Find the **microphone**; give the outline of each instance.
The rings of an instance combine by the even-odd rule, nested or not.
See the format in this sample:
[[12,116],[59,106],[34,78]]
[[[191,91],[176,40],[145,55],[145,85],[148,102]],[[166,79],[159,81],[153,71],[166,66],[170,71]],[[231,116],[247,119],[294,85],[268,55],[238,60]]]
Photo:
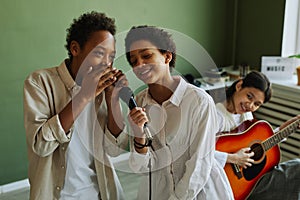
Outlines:
[[[126,103],[130,110],[131,110],[136,107],[137,107],[137,104],[134,98],[134,95],[132,91],[129,87],[124,87],[120,90],[119,95],[119,97]],[[149,130],[147,126],[147,121],[144,125],[143,129],[147,139],[150,141],[152,141],[153,138],[152,135]]]

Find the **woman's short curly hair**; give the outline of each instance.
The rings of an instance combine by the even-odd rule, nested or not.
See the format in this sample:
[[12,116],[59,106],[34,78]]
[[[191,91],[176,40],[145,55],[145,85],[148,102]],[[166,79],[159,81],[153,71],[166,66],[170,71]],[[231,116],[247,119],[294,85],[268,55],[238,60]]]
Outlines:
[[133,26],[129,31],[125,39],[125,43],[126,57],[131,66],[132,64],[130,61],[130,46],[135,42],[139,40],[146,40],[150,42],[157,47],[162,54],[168,52],[172,53],[172,60],[171,60],[169,65],[174,68],[175,67],[176,57],[176,47],[175,43],[172,38],[171,34],[170,34],[164,30],[154,26],[142,25],[140,26]]
[[116,31],[115,20],[106,16],[104,13],[100,13],[95,11],[91,11],[93,12],[83,14],[77,19],[73,19],[73,22],[67,30],[66,44],[65,46],[68,52],[69,58],[72,58],[72,55],[70,51],[70,45],[72,41],[77,41],[82,49],[86,43],[91,35],[93,33],[97,31],[103,30],[108,31],[113,35],[115,35]]

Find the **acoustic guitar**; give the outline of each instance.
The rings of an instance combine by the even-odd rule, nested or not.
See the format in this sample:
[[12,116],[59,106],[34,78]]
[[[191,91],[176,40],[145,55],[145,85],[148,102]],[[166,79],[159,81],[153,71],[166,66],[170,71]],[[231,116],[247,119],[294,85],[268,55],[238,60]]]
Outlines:
[[236,200],[244,200],[250,195],[254,187],[261,177],[279,163],[280,159],[280,150],[278,144],[279,143],[291,134],[295,132],[299,124],[300,118],[278,132],[274,133],[270,124],[263,120],[258,120],[246,121],[234,130],[220,135],[217,137],[216,148],[218,151],[230,153],[234,153],[241,149],[241,148],[250,147],[252,152],[254,152],[254,156],[251,158],[255,161],[252,166],[245,169],[235,164],[231,164],[227,163],[224,168],[233,191],[234,196]]

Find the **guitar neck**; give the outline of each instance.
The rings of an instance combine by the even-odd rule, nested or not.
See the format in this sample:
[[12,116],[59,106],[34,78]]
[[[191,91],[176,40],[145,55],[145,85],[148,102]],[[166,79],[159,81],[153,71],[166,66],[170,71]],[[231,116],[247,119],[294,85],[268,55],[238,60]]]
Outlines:
[[286,138],[293,133],[294,133],[299,125],[300,121],[300,119],[297,119],[297,120],[287,126],[283,129],[279,131],[271,137],[264,141],[262,144],[265,150],[266,151],[270,149],[282,141],[282,140]]

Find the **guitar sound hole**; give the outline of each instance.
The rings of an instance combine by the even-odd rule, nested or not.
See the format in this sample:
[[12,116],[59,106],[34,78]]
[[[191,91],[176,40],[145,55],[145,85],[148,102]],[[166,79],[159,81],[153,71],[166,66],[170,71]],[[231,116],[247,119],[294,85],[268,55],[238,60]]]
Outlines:
[[255,178],[262,170],[265,166],[267,161],[267,157],[263,157],[265,158],[259,163],[258,164],[254,164],[250,167],[247,167],[245,170],[244,168],[242,169],[244,178],[248,181],[249,181]]
[[252,149],[249,151],[254,152],[254,156],[250,157],[256,161],[260,160],[264,155],[264,151],[262,145],[258,143],[253,144],[250,148]]

